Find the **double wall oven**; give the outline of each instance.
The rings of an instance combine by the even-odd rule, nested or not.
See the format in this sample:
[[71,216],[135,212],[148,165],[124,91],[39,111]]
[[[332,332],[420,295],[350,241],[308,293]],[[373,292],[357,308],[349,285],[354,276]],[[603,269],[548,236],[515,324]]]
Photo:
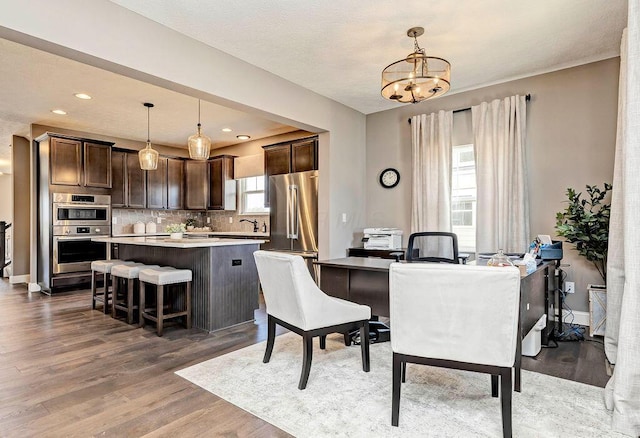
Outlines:
[[107,243],[94,242],[90,239],[99,236],[111,236],[111,197],[107,195],[54,193],[52,205],[52,275],[90,271],[92,261],[107,258]]

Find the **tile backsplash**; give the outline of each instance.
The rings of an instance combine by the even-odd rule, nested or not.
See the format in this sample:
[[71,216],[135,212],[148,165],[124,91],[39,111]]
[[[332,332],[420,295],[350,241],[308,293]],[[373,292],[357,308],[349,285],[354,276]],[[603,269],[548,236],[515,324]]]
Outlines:
[[[196,227],[210,226],[213,231],[242,231],[253,232],[253,225],[245,222],[239,223],[240,219],[257,220],[261,231],[264,223],[267,227],[267,232],[269,232],[269,215],[240,215],[235,211],[204,211],[182,210],[160,210],[138,209],[113,209],[112,216],[117,223],[112,224],[112,234],[115,235],[133,233],[133,225],[137,222],[147,223],[152,222],[156,223],[157,232],[164,232],[167,225],[174,223],[183,223],[190,218],[196,219]],[[211,219],[207,224],[207,217]],[[228,222],[231,217],[232,223]]]

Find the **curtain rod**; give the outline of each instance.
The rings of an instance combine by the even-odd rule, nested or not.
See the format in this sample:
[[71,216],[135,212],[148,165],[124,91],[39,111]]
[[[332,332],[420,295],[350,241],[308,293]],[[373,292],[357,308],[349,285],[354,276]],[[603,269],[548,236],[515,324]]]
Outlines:
[[[464,108],[453,110],[453,113],[455,113],[467,111],[471,110],[471,107],[468,107]],[[527,102],[531,100],[531,94],[526,94],[525,97],[525,101]],[[409,124],[411,124],[411,118],[409,118],[408,121]]]

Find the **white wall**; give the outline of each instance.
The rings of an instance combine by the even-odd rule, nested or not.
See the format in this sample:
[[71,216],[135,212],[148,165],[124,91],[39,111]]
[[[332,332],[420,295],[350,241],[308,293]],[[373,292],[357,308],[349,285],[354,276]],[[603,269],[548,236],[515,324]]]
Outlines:
[[[353,230],[362,227],[362,214],[364,210],[365,136],[365,116],[360,113],[169,29],[105,0],[68,0],[62,1],[33,0],[0,3],[0,36],[82,62],[236,109],[264,116],[270,119],[313,132],[328,133],[320,136],[320,257],[340,257],[352,243]],[[183,68],[194,60],[199,59],[199,69]],[[347,213],[348,221],[345,225],[339,219],[342,213]]]
[[[406,237],[410,230],[411,192],[411,128],[407,121],[412,115],[464,108],[483,102],[516,94],[524,95],[530,93],[533,97],[527,104],[527,119],[528,177],[530,197],[530,219],[532,238],[539,234],[555,235],[555,213],[565,209],[565,193],[568,186],[583,192],[586,184],[598,184],[601,188],[604,182],[612,182],[616,129],[619,57],[603,61],[448,96],[414,105],[405,105],[396,109],[367,115],[367,224],[371,226],[395,226],[403,229]],[[588,311],[587,284],[603,282],[594,268],[574,251],[571,244],[564,244],[564,260],[569,281],[576,281],[576,293],[566,301],[575,310]],[[382,188],[377,182],[380,171],[387,167],[397,167],[401,173],[401,182],[396,188],[389,190]],[[454,124],[464,121],[469,113],[455,113]]]

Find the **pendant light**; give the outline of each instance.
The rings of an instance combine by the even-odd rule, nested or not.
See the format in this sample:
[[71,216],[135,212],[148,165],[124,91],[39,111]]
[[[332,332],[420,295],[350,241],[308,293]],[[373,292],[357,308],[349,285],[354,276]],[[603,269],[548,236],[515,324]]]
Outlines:
[[206,160],[209,158],[211,145],[211,141],[209,137],[201,133],[200,112],[200,98],[198,101],[198,116],[197,133],[193,135],[188,138],[188,146],[190,158],[196,160]]
[[140,166],[142,170],[156,170],[158,162],[158,152],[152,149],[150,140],[149,129],[149,110],[155,106],[151,103],[145,103],[143,104],[147,109],[147,115],[148,123],[147,138],[146,147],[139,151],[139,160]]
[[383,97],[401,103],[417,103],[427,99],[438,97],[446,93],[450,87],[450,63],[444,59],[426,55],[424,50],[418,44],[417,37],[423,35],[424,31],[423,27],[415,27],[407,30],[407,36],[414,38],[414,52],[406,57],[387,66],[382,73],[382,84],[381,93]]

